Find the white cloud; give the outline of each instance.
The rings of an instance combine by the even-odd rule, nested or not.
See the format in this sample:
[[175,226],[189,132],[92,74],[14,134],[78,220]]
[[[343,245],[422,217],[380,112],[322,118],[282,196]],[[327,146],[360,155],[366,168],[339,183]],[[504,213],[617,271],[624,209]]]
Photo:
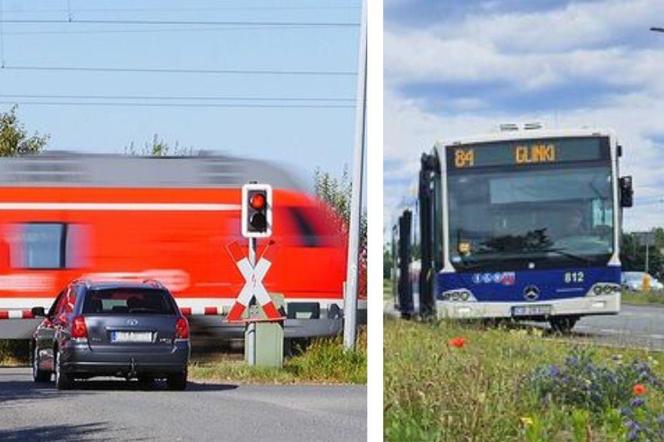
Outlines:
[[[422,81],[455,82],[505,82],[529,89],[538,89],[577,79],[587,79],[619,85],[652,84],[659,85],[658,76],[664,75],[664,60],[660,51],[649,49],[635,50],[612,40],[630,30],[643,33],[644,38],[661,39],[664,48],[664,37],[648,32],[651,17],[664,16],[664,2],[649,0],[634,1],[572,4],[564,9],[540,13],[518,13],[470,17],[456,27],[449,24],[422,29],[399,28],[386,30],[384,39],[386,72],[388,84]],[[599,44],[608,41],[606,45]]]
[[[424,29],[395,28],[386,30],[385,41],[384,151],[386,160],[403,166],[385,171],[386,181],[409,174],[415,179],[420,153],[430,150],[435,141],[488,132],[503,122],[543,121],[549,127],[574,127],[589,126],[614,129],[625,150],[621,173],[634,175],[637,204],[645,197],[652,202],[664,195],[664,146],[654,144],[649,137],[656,133],[664,133],[661,116],[664,112],[664,36],[649,33],[646,37],[661,41],[661,47],[636,47],[632,33],[639,30],[647,34],[654,18],[664,16],[664,2],[651,0],[624,0],[575,4],[541,13],[486,14],[471,16],[456,25],[449,23]],[[597,83],[626,88],[624,93],[612,91],[597,104],[579,103],[576,108],[565,112],[532,114],[517,108],[491,108],[483,96],[470,94],[442,104],[447,112],[440,115],[431,112],[424,99],[404,96],[402,86],[421,82],[454,83],[504,84],[510,93],[544,90],[553,86]],[[664,203],[643,203],[625,212],[625,227],[630,230],[664,225]],[[390,220],[390,208],[399,203],[399,184],[391,186],[385,197],[385,221]]]

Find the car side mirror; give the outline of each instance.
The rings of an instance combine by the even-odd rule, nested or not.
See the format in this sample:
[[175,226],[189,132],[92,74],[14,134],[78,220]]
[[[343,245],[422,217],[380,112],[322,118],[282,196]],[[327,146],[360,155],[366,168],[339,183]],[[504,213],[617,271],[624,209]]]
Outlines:
[[628,208],[633,206],[633,193],[632,176],[626,176],[619,179],[620,195],[620,203],[621,207]]
[[31,310],[33,317],[45,317],[46,315],[44,307],[33,307]]

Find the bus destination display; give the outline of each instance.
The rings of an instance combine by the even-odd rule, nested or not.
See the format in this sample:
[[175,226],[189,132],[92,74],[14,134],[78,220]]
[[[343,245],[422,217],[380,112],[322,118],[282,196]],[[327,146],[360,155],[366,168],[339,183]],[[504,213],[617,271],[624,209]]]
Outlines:
[[458,169],[493,166],[519,166],[567,162],[600,160],[609,158],[608,138],[591,138],[550,139],[523,140],[470,145],[448,146],[447,153],[448,167]]

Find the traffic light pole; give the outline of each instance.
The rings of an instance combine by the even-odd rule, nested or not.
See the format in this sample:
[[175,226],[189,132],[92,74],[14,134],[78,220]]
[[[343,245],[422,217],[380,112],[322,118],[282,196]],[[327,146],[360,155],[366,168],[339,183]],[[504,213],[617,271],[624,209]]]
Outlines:
[[[247,325],[248,340],[247,343],[247,362],[249,366],[256,366],[256,322],[250,321]],[[255,267],[256,263],[256,246],[257,238],[248,238],[248,259],[252,267]],[[253,299],[248,308],[252,308]]]
[[366,107],[367,19],[366,0],[362,0],[362,10],[358,60],[358,76],[356,97],[356,124],[351,205],[351,210],[349,228],[349,242],[346,283],[344,293],[344,348],[353,349],[355,345],[356,335],[359,249],[361,205],[364,165]]

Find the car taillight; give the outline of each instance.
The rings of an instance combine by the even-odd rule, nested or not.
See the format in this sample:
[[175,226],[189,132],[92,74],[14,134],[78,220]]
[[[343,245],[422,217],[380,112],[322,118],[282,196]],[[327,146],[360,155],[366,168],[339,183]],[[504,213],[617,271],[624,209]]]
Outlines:
[[189,337],[189,327],[188,322],[185,318],[181,317],[177,320],[175,328],[175,338],[178,339],[188,339]]
[[71,335],[74,338],[87,338],[88,334],[86,325],[85,320],[83,316],[75,316],[72,322],[72,326]]

